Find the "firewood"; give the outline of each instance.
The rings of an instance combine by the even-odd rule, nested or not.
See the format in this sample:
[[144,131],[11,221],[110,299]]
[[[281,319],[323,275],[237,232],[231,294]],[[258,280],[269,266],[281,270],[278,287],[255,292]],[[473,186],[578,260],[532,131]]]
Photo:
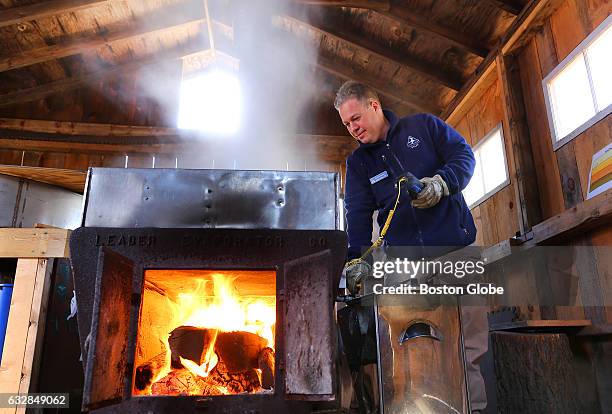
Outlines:
[[163,367],[165,363],[166,359],[166,353],[164,352],[151,359],[140,365],[136,369],[134,383],[136,390],[140,391],[144,391],[150,386],[153,379]]
[[225,364],[220,359],[218,364],[211,372],[209,376],[203,379],[203,381],[212,385],[223,387],[229,392],[233,394],[247,392],[253,392],[259,390],[261,386],[259,378],[255,369],[251,369],[240,372],[229,372]]
[[215,346],[215,351],[224,364],[228,371],[232,373],[245,371],[259,368],[258,357],[261,352],[267,345],[267,340],[260,336],[249,332],[241,331],[236,331],[232,332],[219,332]]
[[214,346],[214,342],[217,334],[217,330],[190,326],[180,326],[171,332],[168,340],[171,351],[171,366],[177,370],[183,367],[180,361],[180,357],[191,360],[200,366],[204,361],[206,354],[210,347]]
[[272,389],[274,385],[275,354],[271,348],[267,347],[260,352],[258,359],[258,365],[261,372],[261,384],[262,388],[267,389]]

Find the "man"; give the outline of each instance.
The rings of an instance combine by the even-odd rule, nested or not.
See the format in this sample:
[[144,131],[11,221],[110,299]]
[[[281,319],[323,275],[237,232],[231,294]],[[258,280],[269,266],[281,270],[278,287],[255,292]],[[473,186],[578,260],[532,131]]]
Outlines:
[[[473,243],[477,233],[471,213],[461,193],[471,179],[475,165],[475,158],[470,147],[459,133],[434,115],[419,114],[399,119],[391,112],[383,109],[375,91],[361,83],[350,81],[343,84],[338,91],[334,104],[344,125],[360,145],[347,159],[345,202],[349,247],[348,260],[360,258],[364,250],[372,244],[372,214],[378,210],[378,224],[382,228],[390,211],[396,203],[399,179],[413,173],[423,186],[419,194],[410,196],[404,188],[385,239],[387,254],[396,246],[395,257],[402,256],[416,260],[437,255]],[[487,331],[486,313],[481,310],[479,315],[464,310],[464,332],[473,331],[465,338],[472,409],[476,412],[485,408],[486,400],[483,381],[477,361],[486,351]],[[359,280],[367,277],[371,267],[363,261],[353,261],[346,266],[347,286],[355,286]]]

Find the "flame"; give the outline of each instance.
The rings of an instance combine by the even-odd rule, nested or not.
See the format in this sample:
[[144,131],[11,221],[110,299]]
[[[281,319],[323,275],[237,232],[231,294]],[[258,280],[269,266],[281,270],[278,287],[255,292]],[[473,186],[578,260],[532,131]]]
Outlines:
[[[181,286],[182,292],[172,295],[163,294],[156,296],[161,300],[155,308],[159,308],[164,323],[160,326],[142,327],[139,329],[147,329],[147,334],[157,339],[166,350],[161,369],[157,371],[151,383],[155,383],[167,375],[172,370],[170,358],[171,350],[168,342],[169,332],[180,326],[192,326],[216,330],[200,365],[193,361],[181,358],[182,365],[196,376],[207,377],[218,363],[218,357],[214,350],[217,332],[245,331],[256,334],[267,340],[267,347],[274,349],[274,340],[276,316],[275,297],[268,294],[253,295],[250,290],[248,295],[240,295],[236,287],[236,277],[228,274],[210,273],[206,277],[186,279],[186,283]],[[239,286],[244,286],[249,279],[241,279]],[[155,289],[151,295],[159,294],[159,289]],[[143,392],[150,395],[150,387]],[[157,279],[153,285],[159,286]]]
[[189,359],[185,359],[179,356],[182,365],[190,371],[195,374],[201,377],[207,377],[212,370],[218,363],[218,356],[213,352],[212,356],[200,365],[197,364]]
[[266,339],[270,348],[274,348],[274,326],[276,318],[276,313],[274,303],[267,302],[261,299],[250,300],[241,298],[235,293],[234,282],[235,278],[220,274],[212,274],[214,296],[211,304],[203,303],[202,297],[196,293],[180,293],[177,306],[183,309],[190,309],[191,311],[188,317],[181,325],[211,328],[226,332],[237,331],[247,331],[258,335]]

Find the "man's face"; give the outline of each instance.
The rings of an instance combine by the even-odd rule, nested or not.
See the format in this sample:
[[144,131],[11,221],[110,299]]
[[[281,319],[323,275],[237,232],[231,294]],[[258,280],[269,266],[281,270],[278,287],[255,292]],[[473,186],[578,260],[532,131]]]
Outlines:
[[352,136],[360,142],[364,144],[369,144],[377,142],[384,139],[384,117],[380,104],[374,100],[363,102],[354,98],[346,101],[339,107],[338,111],[342,121]]

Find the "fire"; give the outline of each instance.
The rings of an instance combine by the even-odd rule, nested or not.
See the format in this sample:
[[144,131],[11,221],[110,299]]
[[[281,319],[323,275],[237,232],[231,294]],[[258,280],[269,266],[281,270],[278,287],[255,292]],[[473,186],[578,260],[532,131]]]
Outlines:
[[[212,376],[217,371],[232,376],[247,377],[248,390],[253,382],[262,383],[261,368],[248,366],[252,372],[231,373],[231,368],[237,364],[229,360],[223,361],[217,353],[224,350],[214,349],[225,342],[218,342],[218,336],[234,332],[246,341],[253,341],[273,354],[276,317],[275,276],[273,272],[266,272],[267,275],[256,275],[264,272],[232,272],[240,275],[206,271],[147,271],[150,275],[145,274],[145,290],[139,332],[136,360],[136,373],[135,394],[147,395],[152,393],[152,385],[177,374],[177,363],[188,370],[196,381],[207,382],[185,390],[180,393],[214,395],[236,393],[222,384],[214,383]],[[180,327],[196,337],[201,333],[202,353],[196,357],[197,361],[181,356],[173,363],[172,349],[168,340],[171,332]],[[189,272],[189,277],[185,277],[181,272]],[[145,388],[139,381],[148,383]],[[202,277],[192,277],[199,272]],[[161,350],[154,354],[156,348]],[[182,278],[175,278],[180,274]]]

